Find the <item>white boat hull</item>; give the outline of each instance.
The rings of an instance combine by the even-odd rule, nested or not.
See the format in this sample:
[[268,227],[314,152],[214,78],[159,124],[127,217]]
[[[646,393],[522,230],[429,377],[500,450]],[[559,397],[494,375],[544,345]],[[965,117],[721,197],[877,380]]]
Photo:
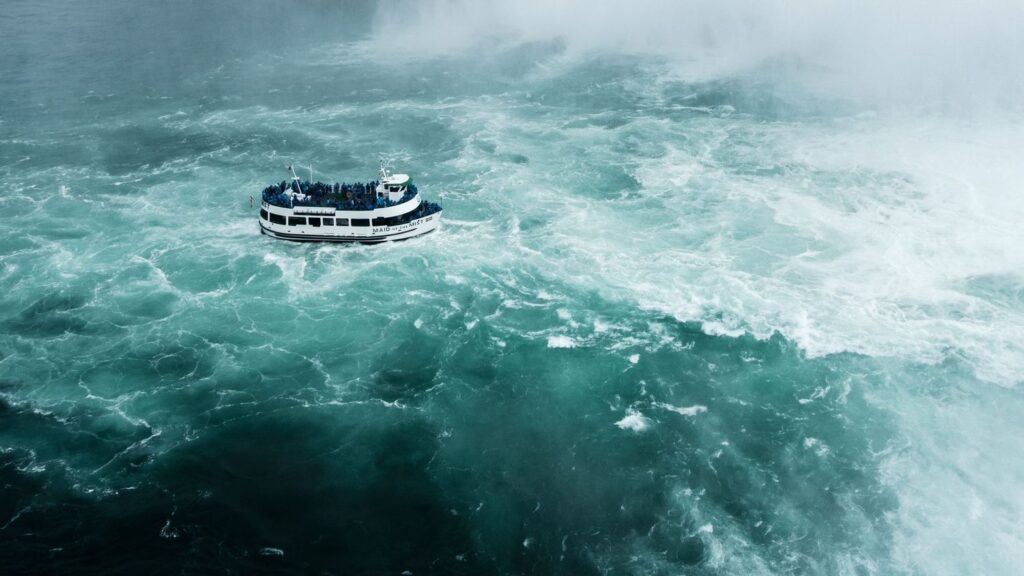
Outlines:
[[274,224],[261,219],[259,222],[261,233],[275,238],[300,242],[375,243],[390,242],[405,240],[432,232],[440,226],[441,212],[437,212],[398,226],[336,227],[291,226],[284,224]]

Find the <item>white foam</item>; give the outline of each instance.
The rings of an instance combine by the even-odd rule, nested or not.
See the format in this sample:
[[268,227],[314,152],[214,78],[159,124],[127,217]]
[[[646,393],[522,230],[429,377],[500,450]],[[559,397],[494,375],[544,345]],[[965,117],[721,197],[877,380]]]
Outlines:
[[536,295],[537,298],[543,300],[548,301],[555,300],[557,297],[544,290],[539,290]]
[[707,407],[703,405],[697,405],[682,407],[675,406],[665,403],[659,403],[658,406],[683,416],[692,417],[708,411]]
[[[971,288],[980,279],[994,278],[1012,287],[1024,285],[1024,253],[1009,247],[1024,244],[1024,205],[1013,192],[1017,182],[1024,181],[1024,165],[1015,156],[1024,143],[1020,122],[1009,120],[1005,127],[966,125],[927,117],[846,119],[828,127],[748,124],[738,118],[727,131],[720,122],[687,126],[688,136],[740,165],[763,165],[768,175],[753,177],[703,158],[708,150],[666,146],[666,154],[641,162],[634,175],[662,214],[657,218],[682,223],[670,229],[654,225],[646,208],[626,202],[581,207],[578,199],[556,195],[545,198],[555,206],[537,208],[560,215],[545,236],[532,240],[541,251],[563,254],[557,261],[536,257],[540,266],[563,270],[562,279],[685,321],[698,321],[708,334],[767,338],[777,331],[798,344],[811,357],[849,351],[875,356],[899,356],[933,364],[953,355],[967,361],[982,379],[1005,385],[1016,384],[1024,373],[1024,304],[1017,299],[993,300]],[[677,126],[637,119],[649,140],[678,141]],[[595,161],[614,162],[614,147],[599,140],[588,144]],[[673,166],[696,162],[682,181],[672,174]],[[731,144],[729,138],[756,143],[756,155],[743,146]],[[627,242],[612,231],[630,229]],[[977,152],[978,141],[987,143],[983,155]]]
[[180,531],[176,528],[172,526],[170,517],[165,522],[159,533],[159,537],[166,539],[178,539],[181,535]]
[[568,336],[562,335],[553,335],[548,337],[547,344],[548,348],[576,348],[578,345],[574,339]]
[[639,433],[644,431],[650,427],[650,420],[641,413],[634,409],[630,408],[622,419],[616,422],[615,425],[621,429],[628,430]]

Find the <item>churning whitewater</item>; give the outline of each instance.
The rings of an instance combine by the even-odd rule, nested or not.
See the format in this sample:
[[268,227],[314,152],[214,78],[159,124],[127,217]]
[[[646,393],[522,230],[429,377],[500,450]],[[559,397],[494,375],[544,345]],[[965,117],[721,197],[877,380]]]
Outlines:
[[[1024,226],[1024,47],[1018,3],[985,0],[977,7],[838,2],[728,3],[440,2],[78,2],[13,0],[0,16],[0,565],[10,574],[204,573],[387,574],[1015,574],[1024,563]],[[313,164],[326,183],[373,177],[381,158],[411,175],[424,198],[444,200],[444,223],[431,234],[379,246],[281,242],[260,234],[260,193],[289,167]]]

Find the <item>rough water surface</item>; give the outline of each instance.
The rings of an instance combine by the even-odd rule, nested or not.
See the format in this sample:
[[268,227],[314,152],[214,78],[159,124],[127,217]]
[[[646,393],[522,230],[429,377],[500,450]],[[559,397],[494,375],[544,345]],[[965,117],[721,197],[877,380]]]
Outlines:
[[[956,115],[941,107],[884,106],[750,71],[696,76],[657,51],[579,49],[570,37],[487,40],[426,52],[365,3],[158,3],[13,1],[0,14],[0,561],[4,573],[633,574],[1012,574],[1024,564],[1024,261],[1023,130],[1019,114]],[[302,245],[262,238],[248,200],[295,163],[333,180],[369,180],[381,156],[410,173],[427,196],[444,198],[444,228],[428,237],[386,246]]]

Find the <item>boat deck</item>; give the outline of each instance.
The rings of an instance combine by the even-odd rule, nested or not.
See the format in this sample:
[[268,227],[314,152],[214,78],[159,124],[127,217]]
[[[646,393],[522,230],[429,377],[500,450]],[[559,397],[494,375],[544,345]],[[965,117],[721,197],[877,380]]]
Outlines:
[[262,200],[268,204],[283,208],[292,208],[301,206],[316,207],[332,207],[339,210],[371,210],[399,205],[410,200],[416,196],[417,192],[415,185],[409,184],[407,191],[398,201],[391,201],[376,194],[377,182],[347,184],[343,183],[301,182],[301,191],[293,184],[283,181],[263,189]]

